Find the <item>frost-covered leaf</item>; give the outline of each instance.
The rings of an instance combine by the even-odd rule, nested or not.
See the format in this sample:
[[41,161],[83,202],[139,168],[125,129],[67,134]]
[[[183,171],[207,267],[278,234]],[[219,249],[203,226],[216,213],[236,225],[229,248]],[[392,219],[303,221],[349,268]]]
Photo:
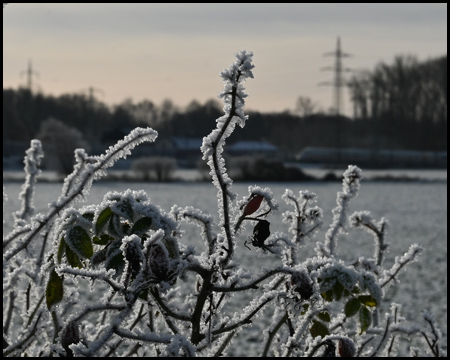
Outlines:
[[149,217],[142,217],[135,222],[131,229],[130,234],[135,234],[139,236],[141,236],[144,234],[151,228],[153,220]]
[[53,305],[60,302],[63,297],[63,286],[64,276],[59,276],[56,272],[54,268],[50,274],[49,279],[46,290],[46,296],[47,308],[50,310]]
[[324,312],[320,312],[317,316],[320,320],[327,322],[330,322],[331,320],[330,314],[326,311],[322,311]]
[[325,300],[330,302],[333,301],[333,290],[331,289],[326,292],[322,293],[321,294],[321,295]]
[[94,219],[94,213],[90,212],[85,212],[87,213],[83,213],[82,216],[84,218],[90,221],[91,223]]
[[132,206],[129,199],[127,198],[123,198],[122,200],[111,206],[111,211],[119,216],[124,218],[128,220],[132,220],[133,218],[133,214],[134,214]]
[[370,326],[372,322],[372,315],[368,308],[364,306],[362,306],[359,312],[360,327],[361,329],[360,334],[363,334]]
[[93,254],[93,247],[91,239],[89,235],[84,228],[79,226],[75,226],[68,231],[66,237],[66,244],[79,256],[89,259]]
[[62,258],[64,254],[66,249],[66,245],[65,242],[64,237],[62,237],[59,244],[58,248],[57,259],[57,263],[60,264],[62,260]]
[[71,248],[66,246],[66,254],[67,262],[68,262],[70,266],[78,268],[83,268],[83,265],[79,257],[75,252],[71,250]]
[[122,253],[120,253],[112,257],[107,259],[105,266],[107,270],[112,269],[116,271],[116,276],[120,275],[122,273],[125,266],[125,262]]
[[98,217],[97,221],[95,225],[95,230],[96,234],[100,234],[99,233],[107,223],[110,219],[113,214],[113,213],[110,207],[107,207],[102,211]]
[[314,320],[313,323],[313,324],[310,329],[311,336],[314,338],[318,336],[321,336],[322,338],[330,334],[329,330],[328,329],[322,322]]
[[102,262],[106,261],[107,249],[103,249],[94,253],[90,260],[92,266],[95,266]]
[[344,312],[347,317],[351,317],[357,314],[360,309],[361,305],[360,301],[359,300],[355,298],[351,298],[346,304],[344,310]]
[[179,250],[177,241],[175,238],[171,237],[167,237],[162,240],[162,241],[168,252],[170,258],[173,259],[178,259],[180,254],[179,255]]
[[117,272],[116,273],[115,277],[121,274],[125,266],[125,262],[122,251],[120,248],[121,242],[121,240],[116,240],[108,246],[106,257],[105,267],[107,270],[112,269],[113,269]]
[[338,301],[342,298],[344,290],[344,288],[339,281],[337,281],[333,288],[333,292],[335,300]]
[[108,227],[108,232],[109,230],[110,234],[117,238],[121,238],[123,234],[119,216],[115,214],[113,214],[110,219]]
[[93,238],[93,243],[97,245],[106,245],[111,241],[115,239],[111,236],[107,234],[104,234],[99,237],[101,238],[99,238],[95,236]]
[[362,296],[358,296],[358,300],[363,304],[370,307],[376,307],[377,305],[377,301],[370,295],[360,295]]

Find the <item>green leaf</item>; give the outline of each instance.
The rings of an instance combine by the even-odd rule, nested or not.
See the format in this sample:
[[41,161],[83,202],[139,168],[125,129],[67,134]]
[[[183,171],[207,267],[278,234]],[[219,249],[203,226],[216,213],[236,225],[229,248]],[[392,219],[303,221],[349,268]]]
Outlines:
[[118,238],[120,238],[123,236],[122,229],[119,216],[115,214],[113,214],[109,222],[108,231],[114,236]]
[[98,217],[97,221],[95,225],[95,230],[96,234],[100,234],[99,233],[107,223],[110,219],[113,214],[113,213],[110,207],[107,207],[102,211]]
[[91,222],[93,221],[94,217],[95,214],[90,212],[85,212],[87,213],[82,214],[82,217],[90,221]]
[[123,271],[125,266],[125,261],[122,253],[121,252],[111,258],[107,258],[105,265],[106,270],[113,269],[117,272],[116,273],[113,278],[115,278],[120,275]]
[[152,218],[148,217],[143,217],[141,218],[135,222],[131,230],[131,234],[137,234],[135,235],[141,236],[147,232],[151,227],[152,223]]
[[121,217],[123,217],[131,221],[133,218],[133,210],[131,205],[128,199],[124,198],[115,205],[112,210],[114,213]]
[[372,322],[372,315],[370,311],[367,307],[363,306],[362,306],[359,312],[359,317],[361,330],[360,335],[364,333],[370,326]]
[[90,237],[86,230],[79,226],[76,226],[68,231],[67,236],[66,243],[77,255],[88,259],[92,257],[93,253],[93,245]]
[[93,243],[97,245],[106,245],[111,241],[115,239],[111,236],[107,234],[104,234],[99,237],[101,238],[99,238],[95,236],[93,238]]
[[66,245],[65,242],[64,237],[62,237],[58,248],[57,259],[57,263],[60,264],[62,260],[62,258],[64,254],[66,249]]
[[108,246],[107,250],[105,266],[106,270],[113,269],[116,271],[115,277],[119,276],[122,273],[125,266],[125,262],[122,251],[120,249],[121,244],[121,240],[115,240]]
[[50,310],[53,305],[60,302],[63,298],[63,284],[64,276],[59,276],[56,272],[54,268],[50,274],[46,289],[46,296],[47,308]]
[[326,311],[322,311],[324,312],[320,312],[317,316],[320,320],[327,322],[330,322],[331,318],[330,319],[330,314]]
[[321,294],[321,295],[325,300],[330,302],[333,301],[333,290],[331,289],[326,292]]
[[310,332],[313,338],[314,337],[321,336],[322,338],[330,334],[329,330],[328,329],[324,324],[319,321],[314,320],[313,323],[313,324],[310,329]]
[[337,281],[335,285],[333,287],[333,292],[335,300],[338,301],[341,299],[344,291],[344,287],[341,285],[339,281]]
[[95,266],[100,263],[106,260],[107,250],[108,249],[102,249],[93,254],[93,255],[90,260],[92,266]]
[[67,261],[72,267],[83,268],[83,265],[78,255],[73,251],[72,251],[70,247],[66,246],[66,255]]
[[360,309],[361,305],[360,301],[359,300],[355,298],[351,298],[346,304],[344,310],[344,312],[347,317],[351,317],[357,314]]
[[362,296],[358,296],[358,300],[363,304],[370,307],[376,307],[377,305],[377,303],[375,299],[370,295],[360,295]]

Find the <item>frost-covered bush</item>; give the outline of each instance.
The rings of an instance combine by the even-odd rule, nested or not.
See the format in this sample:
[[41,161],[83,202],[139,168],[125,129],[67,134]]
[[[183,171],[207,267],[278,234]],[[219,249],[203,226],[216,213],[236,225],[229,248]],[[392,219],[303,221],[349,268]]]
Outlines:
[[[394,284],[404,267],[417,259],[423,248],[414,244],[387,269],[382,266],[386,247],[386,219],[374,220],[366,210],[347,215],[348,203],[358,194],[362,170],[352,165],[343,173],[342,190],[338,194],[332,223],[323,240],[316,240],[316,256],[303,258],[299,249],[312,241],[321,225],[324,212],[315,203],[317,195],[305,189],[297,194],[288,189],[281,197],[292,209],[282,214],[287,232],[270,232],[270,220],[277,215],[278,204],[271,189],[250,185],[247,194],[235,194],[222,155],[228,137],[237,125],[244,128],[247,118],[243,109],[245,96],[243,83],[253,76],[252,52],[239,51],[232,65],[220,73],[225,87],[219,96],[224,102],[224,115],[217,120],[216,127],[202,142],[203,159],[209,166],[213,185],[217,188],[219,220],[199,209],[174,205],[167,214],[143,191],[108,192],[100,204],[81,206],[77,205],[87,195],[93,181],[105,175],[108,168],[142,142],[156,140],[155,130],[138,128],[100,156],[89,156],[82,148],[75,151],[76,164],[72,173],[65,179],[60,197],[50,204],[47,213],[33,214],[32,197],[42,155],[41,142],[34,140],[25,158],[27,177],[21,195],[23,208],[15,214],[14,230],[4,236],[3,287],[4,309],[3,356],[225,356],[243,328],[257,326],[257,317],[263,313],[273,319],[265,329],[259,328],[260,355],[294,356],[335,355],[337,349],[341,356],[397,355],[398,338],[417,336],[423,340],[423,347],[411,349],[412,353],[443,355],[439,345],[440,335],[432,315],[425,313],[424,320],[427,326],[409,326],[400,314],[400,305],[392,304],[389,314],[378,313],[386,288]],[[374,253],[349,264],[337,257],[337,234],[349,231],[351,227],[363,227],[374,235]],[[249,250],[273,256],[273,265],[256,273],[236,261],[236,253]],[[182,236],[185,222],[196,224],[205,246],[196,249]]]

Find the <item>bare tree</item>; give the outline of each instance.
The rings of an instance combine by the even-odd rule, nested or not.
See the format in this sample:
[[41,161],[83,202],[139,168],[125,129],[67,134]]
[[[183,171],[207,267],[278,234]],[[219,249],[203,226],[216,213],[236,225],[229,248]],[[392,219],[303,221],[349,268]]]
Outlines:
[[169,181],[172,179],[173,173],[176,167],[176,159],[168,157],[152,156],[154,157],[143,157],[135,160],[132,165],[132,170],[141,175],[144,180],[149,180],[152,178],[151,176],[152,172],[156,181]]
[[47,163],[50,167],[54,166],[56,170],[65,175],[72,173],[74,162],[74,150],[77,148],[89,149],[89,145],[83,138],[82,133],[78,130],[65,124],[59,120],[54,118],[50,118],[42,122],[39,132],[36,137],[44,143],[44,150],[46,154],[46,158],[49,159]]
[[304,117],[312,115],[317,109],[317,104],[313,102],[310,98],[301,96],[297,99],[294,113],[297,115]]

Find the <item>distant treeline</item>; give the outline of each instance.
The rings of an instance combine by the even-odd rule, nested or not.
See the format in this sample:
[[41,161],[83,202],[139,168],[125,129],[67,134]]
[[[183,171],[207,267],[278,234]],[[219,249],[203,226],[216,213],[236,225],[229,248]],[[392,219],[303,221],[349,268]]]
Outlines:
[[[366,71],[354,75],[349,85],[355,114],[354,119],[320,113],[310,113],[299,116],[288,110],[278,113],[246,112],[250,117],[245,128],[233,133],[229,142],[241,140],[264,140],[277,146],[289,156],[293,156],[306,146],[350,147],[447,151],[447,56],[421,63],[409,56],[399,56],[392,65],[380,64],[372,71]],[[11,151],[7,144],[23,142],[28,144],[39,132],[42,122],[50,118],[58,119],[66,125],[78,129],[90,145],[110,145],[125,135],[135,126],[150,126],[159,131],[161,139],[177,136],[201,138],[209,133],[212,125],[222,114],[222,106],[218,100],[209,100],[202,104],[194,100],[182,110],[169,99],[158,105],[147,99],[138,103],[127,100],[110,108],[97,99],[82,94],[69,94],[56,97],[32,92],[27,89],[3,89],[3,134],[4,154]]]

